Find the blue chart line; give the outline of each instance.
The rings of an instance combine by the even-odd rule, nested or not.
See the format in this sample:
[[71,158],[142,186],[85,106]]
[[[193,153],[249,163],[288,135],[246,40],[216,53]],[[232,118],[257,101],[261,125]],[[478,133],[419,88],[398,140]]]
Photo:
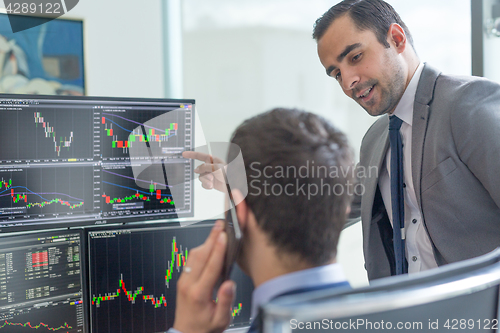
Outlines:
[[[139,179],[132,177],[130,177],[118,174],[119,173],[114,173],[109,171],[103,170],[103,172],[105,172],[109,174],[115,175],[120,177],[130,179],[136,181],[140,181],[149,184],[151,183],[151,180],[145,180]],[[154,182],[158,185],[169,187],[172,187],[169,185],[163,184],[158,182]]]
[[[111,123],[115,124],[118,127],[122,129],[127,132],[132,133],[134,132],[132,131],[127,129],[121,126],[117,123],[115,121],[111,120],[110,119],[105,117],[105,119]],[[177,134],[172,134],[168,136],[166,137],[169,138],[174,136]],[[145,127],[149,127],[154,129],[157,130],[156,128],[144,125]],[[160,132],[165,133],[167,132],[164,130],[159,130]],[[124,117],[123,119],[125,119]]]
[[[127,132],[131,133],[135,132],[132,130],[132,131],[125,128],[121,126],[117,123],[114,121],[110,119],[105,117],[105,119],[111,123],[115,124],[118,127],[122,129]],[[163,133],[167,133],[166,132],[165,130],[159,130],[156,128],[144,125],[145,127],[149,127],[153,129],[157,130]],[[167,139],[176,135],[177,134],[172,134],[168,136],[167,135]],[[120,118],[122,118],[121,116]],[[124,117],[123,119],[125,119]]]
[[127,129],[119,125],[115,122],[114,121],[109,119],[110,118],[105,118],[105,119],[114,124],[118,127],[122,129],[127,132],[132,133],[133,131]]
[[[125,186],[112,183],[106,181],[102,181],[102,183],[108,184],[114,186],[123,188],[131,190],[135,192],[144,194],[149,195],[151,195],[151,192],[147,192],[139,190],[138,189]],[[161,196],[170,197],[173,195],[164,194],[161,194]]]
[[[108,116],[115,117],[131,122],[139,125],[154,129],[162,132],[164,133],[167,131],[157,128],[141,123],[116,115],[112,114],[102,113],[102,115]],[[129,132],[133,132],[128,130],[120,126],[110,119],[106,118],[107,119],[111,122],[115,123],[116,125],[125,130]]]
[[[79,199],[80,201],[67,201],[60,198],[47,199],[42,197],[40,194],[55,194],[59,196],[66,196],[72,198],[77,199],[66,194],[54,192],[40,193],[36,193],[32,191],[26,187],[20,186],[10,186],[10,180],[9,183],[9,187],[4,190],[0,192],[0,197],[10,196],[14,204],[20,203],[28,209],[35,207],[44,208],[45,206],[57,203],[61,204],[62,206],[66,206],[72,209],[78,208],[84,205],[83,199]],[[33,202],[33,200],[28,201],[28,194],[35,195],[42,199],[40,202]],[[21,193],[19,192],[15,193],[14,189],[24,189]],[[7,194],[1,194],[7,192]]]
[[[11,194],[10,189],[14,189],[19,188],[24,189],[27,191],[22,191],[22,193],[27,193],[32,194],[37,196],[41,199],[46,201],[50,201],[52,199],[47,199],[41,196],[41,194],[45,194],[64,196],[77,200],[78,201],[67,201],[70,202],[75,202],[75,203],[83,201],[83,199],[78,198],[71,196],[67,194],[55,192],[49,192],[37,193],[32,191],[26,187],[20,186],[13,186],[1,192],[0,193],[0,197],[7,196],[11,196]],[[5,193],[7,194],[2,194]]]

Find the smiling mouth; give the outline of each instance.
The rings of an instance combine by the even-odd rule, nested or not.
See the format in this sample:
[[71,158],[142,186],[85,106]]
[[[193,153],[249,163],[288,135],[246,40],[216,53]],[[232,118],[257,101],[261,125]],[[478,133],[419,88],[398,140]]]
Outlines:
[[361,100],[365,102],[370,99],[373,94],[372,94],[375,85],[372,85],[372,86],[362,91],[361,92],[361,93],[356,96],[358,100]]

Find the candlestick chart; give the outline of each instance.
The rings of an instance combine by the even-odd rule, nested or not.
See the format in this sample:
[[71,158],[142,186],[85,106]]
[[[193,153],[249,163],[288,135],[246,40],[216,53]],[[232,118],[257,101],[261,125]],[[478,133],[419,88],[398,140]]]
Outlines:
[[146,110],[132,114],[115,113],[108,111],[102,112],[100,122],[102,134],[102,140],[103,144],[102,149],[104,159],[108,158],[151,157],[152,154],[158,157],[164,157],[174,154],[178,154],[184,150],[186,142],[191,136],[191,111],[189,108],[185,110],[179,111],[172,110],[168,112],[151,110]]
[[[175,214],[180,211],[189,211],[191,204],[189,196],[186,199],[186,193],[189,194],[191,183],[189,182],[184,186],[179,186],[175,187],[168,184],[169,178],[166,181],[162,174],[161,178],[148,176],[146,172],[140,174],[138,178],[134,177],[133,166],[123,165],[111,165],[102,167],[102,191],[101,198],[103,210],[103,216],[111,217],[126,213],[131,215],[135,214],[161,217],[161,215],[170,214]],[[181,178],[186,173],[184,160],[180,165],[181,170],[179,171]]]
[[[91,323],[93,332],[129,332],[132,328],[134,332],[152,332],[168,330],[173,324],[175,308],[176,283],[189,257],[189,250],[202,244],[210,232],[211,225],[205,226],[140,228],[136,229],[122,229],[94,232],[89,233],[90,269]],[[248,325],[250,320],[251,281],[237,268],[232,277],[238,285],[236,299],[232,311],[235,326]]]
[[93,167],[74,167],[32,168],[0,169],[0,221],[8,219],[26,219],[43,216],[52,216],[77,215],[93,210]]
[[67,109],[41,108],[33,107],[29,108],[23,108],[16,111],[0,111],[0,138],[4,143],[0,160],[5,161],[30,160],[47,160],[92,158],[93,152],[92,139],[92,113],[90,109],[85,110]]

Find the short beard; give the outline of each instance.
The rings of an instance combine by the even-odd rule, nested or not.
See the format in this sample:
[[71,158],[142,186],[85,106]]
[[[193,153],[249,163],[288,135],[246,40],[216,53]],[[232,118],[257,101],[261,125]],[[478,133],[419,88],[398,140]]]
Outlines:
[[391,57],[387,56],[386,60],[388,64],[388,73],[392,73],[392,77],[388,81],[387,87],[385,87],[378,85],[380,89],[380,101],[382,104],[376,110],[374,109],[370,110],[364,106],[360,104],[370,115],[375,116],[379,116],[394,111],[402,97],[404,93],[406,86],[405,74],[403,69],[401,65]]

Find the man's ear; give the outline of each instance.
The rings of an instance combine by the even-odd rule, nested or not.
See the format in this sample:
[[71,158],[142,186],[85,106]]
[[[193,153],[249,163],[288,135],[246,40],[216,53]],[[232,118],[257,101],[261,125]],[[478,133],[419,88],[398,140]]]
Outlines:
[[393,45],[398,53],[402,53],[405,50],[407,41],[406,35],[403,28],[398,24],[397,23],[393,23],[389,28],[388,35],[388,40],[391,45]]

